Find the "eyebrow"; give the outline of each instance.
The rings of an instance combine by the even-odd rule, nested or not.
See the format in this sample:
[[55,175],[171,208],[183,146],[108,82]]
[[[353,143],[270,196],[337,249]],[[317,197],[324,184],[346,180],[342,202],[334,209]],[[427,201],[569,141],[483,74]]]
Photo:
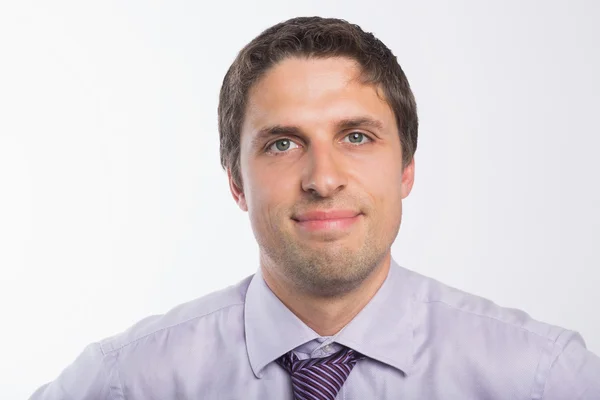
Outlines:
[[[369,117],[355,117],[353,118],[347,118],[337,121],[334,126],[335,126],[336,130],[345,130],[359,128],[372,128],[378,130],[383,130],[384,126],[382,122],[376,119]],[[252,145],[256,146],[266,138],[271,136],[282,135],[299,135],[303,130],[297,126],[273,125],[259,129],[252,141]]]

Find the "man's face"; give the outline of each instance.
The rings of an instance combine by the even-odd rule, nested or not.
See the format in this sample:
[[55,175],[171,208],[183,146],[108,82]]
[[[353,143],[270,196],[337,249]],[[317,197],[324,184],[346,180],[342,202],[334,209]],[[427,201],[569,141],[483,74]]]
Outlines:
[[259,246],[262,267],[300,289],[317,295],[331,296],[357,287],[389,255],[390,247],[398,233],[402,211],[402,200],[410,193],[414,175],[414,162],[402,170],[402,152],[394,114],[375,86],[361,84],[358,66],[348,58],[288,58],[270,69],[251,89],[241,136],[241,173],[243,188],[237,187],[230,178],[231,192],[242,210],[249,212],[252,227]]

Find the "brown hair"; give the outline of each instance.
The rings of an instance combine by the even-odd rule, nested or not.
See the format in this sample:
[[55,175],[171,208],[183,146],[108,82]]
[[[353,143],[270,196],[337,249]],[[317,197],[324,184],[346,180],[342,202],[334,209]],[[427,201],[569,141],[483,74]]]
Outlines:
[[277,24],[267,29],[249,43],[241,50],[225,75],[220,93],[218,111],[221,165],[225,169],[230,169],[233,180],[237,186],[242,187],[240,164],[240,135],[245,114],[248,94],[251,87],[274,65],[286,58],[296,56],[324,58],[329,57],[345,57],[355,60],[362,68],[361,78],[364,83],[374,84],[379,86],[396,117],[402,149],[403,167],[407,166],[412,160],[417,147],[418,129],[418,121],[416,103],[405,74],[391,51],[371,33],[364,32],[359,26],[340,19],[315,17],[298,17]]

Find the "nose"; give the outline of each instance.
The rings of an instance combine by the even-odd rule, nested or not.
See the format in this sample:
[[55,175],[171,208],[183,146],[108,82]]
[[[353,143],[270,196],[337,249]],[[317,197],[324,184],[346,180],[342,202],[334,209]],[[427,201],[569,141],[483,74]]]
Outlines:
[[309,155],[307,163],[303,171],[302,182],[302,189],[316,196],[325,198],[333,195],[347,185],[347,178],[343,167],[340,162],[339,157],[335,152],[331,145],[323,145],[313,144],[309,150]]

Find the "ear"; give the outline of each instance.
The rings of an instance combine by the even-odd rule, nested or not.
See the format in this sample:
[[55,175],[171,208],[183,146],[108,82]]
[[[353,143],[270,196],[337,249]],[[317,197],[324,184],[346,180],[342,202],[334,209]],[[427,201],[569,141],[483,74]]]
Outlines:
[[413,156],[411,163],[405,167],[402,174],[401,189],[401,195],[402,199],[406,198],[410,193],[412,189],[414,181],[415,167],[415,160]]
[[243,188],[241,188],[235,183],[231,173],[231,171],[228,167],[227,171],[228,179],[231,193],[235,201],[238,205],[242,211],[248,211],[247,203],[244,192],[243,193]]

